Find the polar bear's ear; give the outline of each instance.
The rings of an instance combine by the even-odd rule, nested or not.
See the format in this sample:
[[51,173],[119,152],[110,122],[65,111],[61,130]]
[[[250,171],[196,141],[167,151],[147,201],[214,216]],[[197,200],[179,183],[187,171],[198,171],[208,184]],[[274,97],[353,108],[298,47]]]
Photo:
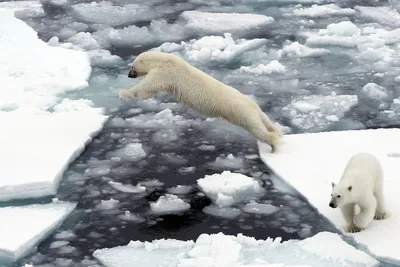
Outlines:
[[352,186],[349,186],[348,189],[350,192],[352,190]]
[[333,182],[331,184],[333,189],[334,186],[335,187],[336,184]]

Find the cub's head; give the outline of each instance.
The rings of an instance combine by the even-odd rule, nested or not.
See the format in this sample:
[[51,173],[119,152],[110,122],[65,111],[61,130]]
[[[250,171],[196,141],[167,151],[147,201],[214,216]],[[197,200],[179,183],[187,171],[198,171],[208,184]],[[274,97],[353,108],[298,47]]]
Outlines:
[[162,68],[166,70],[172,67],[179,58],[171,54],[154,51],[147,51],[149,52],[144,52],[138,55],[133,62],[128,74],[128,78],[135,78],[143,76],[147,74],[152,70],[158,68]]
[[351,192],[352,194],[352,185],[339,183],[339,184],[332,183],[332,188],[331,199],[328,205],[332,208],[336,208],[343,205],[350,204],[352,201]]

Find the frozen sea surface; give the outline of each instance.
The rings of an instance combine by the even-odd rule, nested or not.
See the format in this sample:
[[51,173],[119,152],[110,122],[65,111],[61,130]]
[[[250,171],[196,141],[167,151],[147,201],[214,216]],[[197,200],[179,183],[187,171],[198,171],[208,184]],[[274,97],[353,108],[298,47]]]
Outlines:
[[[260,239],[280,237],[284,240],[307,238],[321,231],[339,231],[307,203],[308,191],[303,196],[277,176],[273,175],[257,156],[258,149],[253,137],[241,129],[218,119],[207,118],[163,95],[144,101],[121,104],[117,92],[139,83],[127,77],[129,66],[136,55],[150,48],[179,55],[195,66],[253,98],[271,118],[279,123],[285,133],[296,133],[398,127],[400,123],[399,6],[398,1],[348,1],[294,0],[261,1],[227,0],[149,1],[143,2],[122,0],[97,2],[58,0],[4,2],[0,3],[0,23],[1,42],[0,75],[10,86],[0,88],[1,113],[8,116],[17,110],[25,112],[34,110],[52,114],[71,112],[79,120],[91,122],[71,126],[58,120],[58,140],[49,138],[52,134],[42,126],[25,113],[14,128],[9,117],[5,133],[15,132],[25,140],[11,144],[9,134],[0,140],[10,148],[0,155],[8,161],[7,155],[23,155],[21,163],[17,158],[4,168],[19,173],[18,179],[40,177],[40,170],[47,170],[45,186],[47,192],[62,200],[78,203],[76,208],[59,230],[39,245],[36,252],[10,266],[19,267],[29,263],[35,266],[102,266],[93,256],[94,250],[127,245],[131,240],[148,241],[165,238],[194,241],[203,233],[211,234],[221,232],[235,236],[240,233]],[[262,190],[240,197],[231,192],[212,193],[197,186],[200,179],[221,174],[225,171],[241,174],[253,185],[258,184]],[[99,130],[104,119],[103,111],[111,118],[100,134],[65,172],[59,188],[54,173],[61,172],[71,158],[71,149],[83,150],[91,133]],[[2,202],[1,206],[49,203],[50,198]],[[70,131],[77,134],[86,127],[86,132],[73,143],[57,141]],[[51,142],[70,149],[65,155],[52,156],[59,148]],[[27,176],[34,161],[43,164],[32,172],[36,176]],[[29,138],[28,126],[38,131],[35,140]],[[86,109],[92,110],[93,118],[81,116]],[[58,165],[46,168],[46,163],[58,160]],[[385,246],[378,242],[375,251],[381,252]],[[397,150],[389,152],[394,161]]]

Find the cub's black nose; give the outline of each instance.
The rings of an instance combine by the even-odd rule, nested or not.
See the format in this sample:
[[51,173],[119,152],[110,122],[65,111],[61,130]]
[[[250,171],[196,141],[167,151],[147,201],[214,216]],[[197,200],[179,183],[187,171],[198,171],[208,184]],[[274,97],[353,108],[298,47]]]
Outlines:
[[329,203],[329,206],[332,208],[334,208],[334,204],[333,203]]
[[136,78],[137,77],[137,73],[135,69],[133,68],[131,68],[128,74],[128,77],[131,78]]

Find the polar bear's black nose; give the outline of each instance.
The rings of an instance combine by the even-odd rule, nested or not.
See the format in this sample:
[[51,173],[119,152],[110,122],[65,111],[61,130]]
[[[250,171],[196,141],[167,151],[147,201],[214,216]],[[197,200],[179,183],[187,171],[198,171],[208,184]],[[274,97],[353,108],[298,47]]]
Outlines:
[[128,74],[128,78],[136,78],[137,77],[137,73],[135,69],[133,68],[131,68]]
[[334,204],[331,202],[330,201],[329,205],[331,208],[335,208]]

